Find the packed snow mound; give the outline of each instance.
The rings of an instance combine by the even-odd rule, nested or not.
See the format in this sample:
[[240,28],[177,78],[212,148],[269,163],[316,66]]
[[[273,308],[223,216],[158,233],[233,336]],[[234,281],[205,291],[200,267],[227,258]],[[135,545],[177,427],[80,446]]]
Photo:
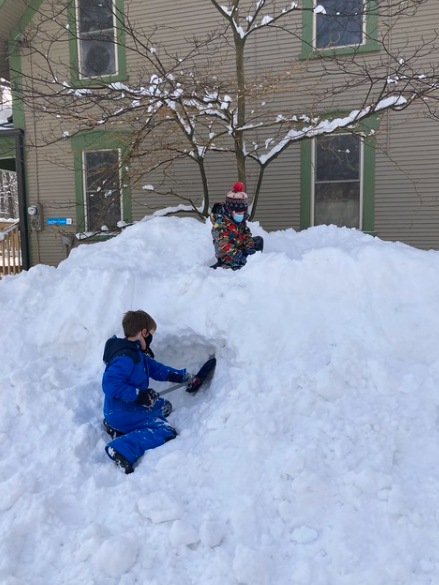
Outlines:
[[[242,271],[210,270],[214,260],[209,224],[182,218],[147,218],[110,241],[77,247],[58,268],[40,266],[0,282],[1,355],[0,430],[2,441],[0,459],[0,583],[8,585],[132,585],[368,585],[425,585],[439,582],[439,482],[439,348],[439,254],[384,242],[354,230],[325,227],[269,233],[252,223],[253,234],[265,237],[265,251],[252,256]],[[170,394],[175,410],[169,420],[180,432],[176,440],[145,454],[131,476],[122,475],[103,451],[108,438],[102,429],[102,350],[107,337],[122,333],[120,324],[124,311],[141,308],[152,314],[159,326],[152,345],[158,361],[195,372],[212,352],[218,357],[214,380],[194,396],[180,390]],[[153,383],[157,391],[167,386]]]

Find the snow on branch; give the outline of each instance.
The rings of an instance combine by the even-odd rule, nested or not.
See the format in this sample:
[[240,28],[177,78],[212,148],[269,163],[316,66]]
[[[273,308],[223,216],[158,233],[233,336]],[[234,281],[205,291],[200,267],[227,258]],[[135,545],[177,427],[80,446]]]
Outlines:
[[339,129],[345,128],[357,123],[373,114],[373,113],[392,108],[402,107],[408,103],[407,99],[399,95],[400,96],[392,96],[385,98],[373,106],[369,106],[361,110],[354,110],[344,117],[331,120],[326,119],[319,122],[315,125],[306,126],[300,130],[292,129],[266,154],[258,157],[253,155],[252,157],[257,159],[263,165],[267,164],[287,147],[290,143],[306,138],[312,138],[320,135],[332,133]]

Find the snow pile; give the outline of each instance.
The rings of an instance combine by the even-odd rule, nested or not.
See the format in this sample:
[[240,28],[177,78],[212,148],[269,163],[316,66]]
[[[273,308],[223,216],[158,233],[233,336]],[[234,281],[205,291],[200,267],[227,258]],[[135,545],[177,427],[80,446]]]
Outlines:
[[[0,282],[1,355],[0,430],[2,441],[0,460],[0,582],[5,585],[89,584],[98,585],[244,585],[425,585],[439,582],[439,436],[438,432],[439,388],[439,254],[379,240],[353,230],[322,226],[298,234],[291,230],[267,234],[255,223],[252,232],[265,238],[265,253],[254,255],[240,272],[209,269],[214,260],[209,225],[192,220],[160,217],[133,225],[112,241],[77,248],[57,269],[43,265]],[[158,361],[195,371],[212,352],[218,357],[212,384],[193,397],[181,390],[170,395],[176,409],[169,420],[180,432],[178,439],[145,454],[133,474],[125,477],[103,453],[107,438],[101,426],[102,393],[101,386],[103,342],[114,333],[121,334],[120,323],[124,311],[142,308],[153,314],[159,326],[152,345]]]

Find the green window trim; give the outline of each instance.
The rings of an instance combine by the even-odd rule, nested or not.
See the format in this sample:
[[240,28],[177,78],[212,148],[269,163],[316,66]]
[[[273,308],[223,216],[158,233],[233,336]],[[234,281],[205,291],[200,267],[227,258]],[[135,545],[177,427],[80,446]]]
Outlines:
[[[379,125],[379,120],[378,116],[373,116],[361,122],[361,127],[367,136],[363,140],[362,179],[363,200],[362,203],[362,225],[359,229],[365,233],[374,235],[375,190],[375,167],[376,147],[375,132]],[[300,229],[307,229],[313,225],[312,217],[313,171],[313,150],[315,138],[303,140],[301,143],[301,198],[300,221]],[[338,133],[344,133],[342,128]]]
[[25,130],[24,104],[21,96],[22,92],[22,74],[21,59],[19,41],[22,34],[39,10],[44,0],[32,0],[29,4],[16,27],[12,30],[8,44],[9,54],[9,61],[11,88],[13,116],[14,128]]
[[336,48],[318,49],[314,46],[315,36],[315,15],[313,10],[318,4],[318,0],[303,0],[302,25],[302,50],[299,59],[303,60],[323,57],[361,53],[366,53],[380,50],[381,44],[377,41],[378,21],[377,0],[365,0],[369,5],[366,16],[365,39],[365,43],[360,45],[345,46]]
[[[85,198],[83,168],[83,152],[96,151],[119,149],[121,153],[122,179],[122,220],[128,223],[132,223],[132,214],[131,191],[128,174],[129,155],[131,136],[130,132],[112,132],[103,130],[79,133],[71,138],[71,143],[74,160],[76,207],[76,214],[77,232],[86,232],[85,202]],[[108,234],[103,234],[101,237],[107,238]]]
[[71,78],[70,80],[72,87],[80,87],[98,85],[120,81],[125,81],[128,79],[126,61],[126,47],[125,43],[126,37],[124,27],[124,0],[115,0],[115,12],[118,23],[116,27],[116,47],[118,70],[116,74],[106,76],[83,78],[79,75],[79,57],[76,10],[77,0],[73,0],[69,5],[68,10],[68,16],[70,36],[69,41],[70,65]]

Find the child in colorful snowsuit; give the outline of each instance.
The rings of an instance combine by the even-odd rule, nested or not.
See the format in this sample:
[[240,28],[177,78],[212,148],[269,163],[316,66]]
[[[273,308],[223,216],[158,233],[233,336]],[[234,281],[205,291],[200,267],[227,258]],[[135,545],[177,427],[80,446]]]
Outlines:
[[127,311],[123,319],[124,339],[114,336],[106,342],[103,359],[107,366],[103,375],[102,386],[105,395],[104,408],[104,427],[113,439],[105,448],[109,457],[128,474],[134,471],[133,466],[135,462],[147,450],[159,446],[176,437],[177,431],[165,420],[172,410],[171,402],[159,397],[158,393],[149,387],[149,377],[159,381],[181,382],[190,378],[185,369],[179,370],[164,365],[151,358],[149,348],[156,325],[154,319],[144,311]]
[[230,268],[234,270],[240,269],[247,263],[247,256],[263,250],[263,239],[259,236],[253,237],[249,228],[246,223],[248,216],[248,199],[243,182],[236,182],[231,190],[227,195],[224,204],[215,204],[212,208],[210,219],[213,225],[212,230],[212,235],[217,263],[211,268]]

